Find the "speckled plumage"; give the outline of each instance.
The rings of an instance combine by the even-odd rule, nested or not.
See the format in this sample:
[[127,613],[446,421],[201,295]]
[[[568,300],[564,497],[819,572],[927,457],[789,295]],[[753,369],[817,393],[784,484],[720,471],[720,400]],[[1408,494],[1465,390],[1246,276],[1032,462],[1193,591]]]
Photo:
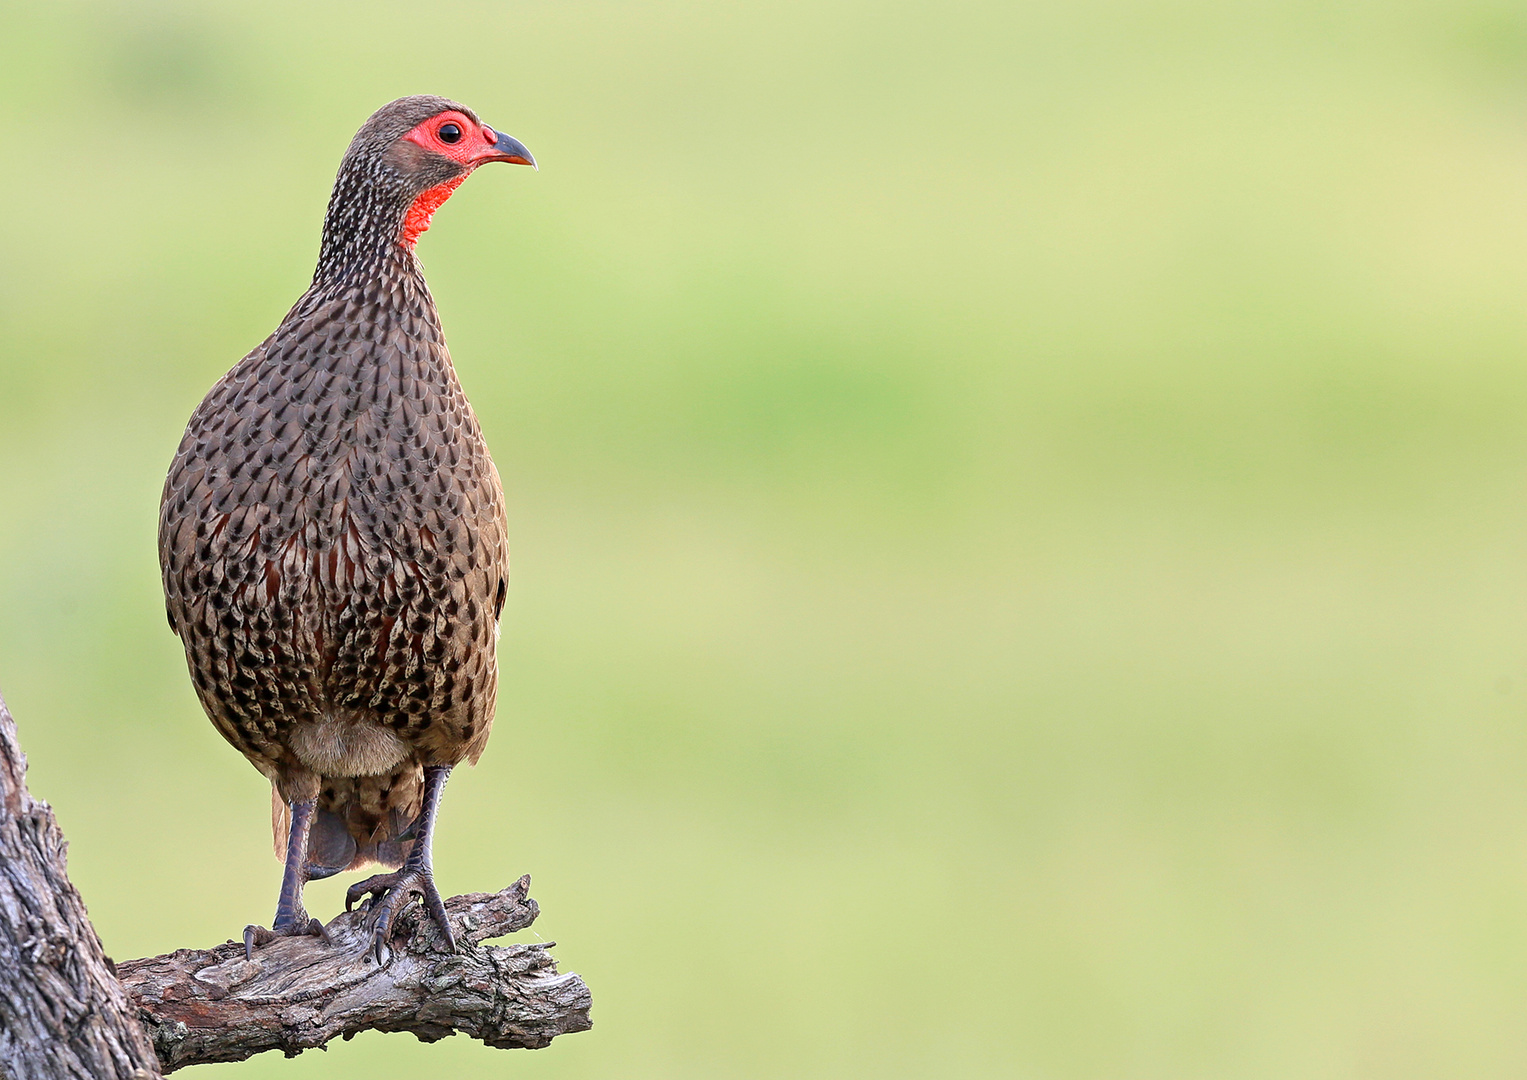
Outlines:
[[402,220],[421,193],[471,171],[423,152],[400,136],[447,108],[476,116],[446,99],[421,97],[393,102],[367,121],[344,156],[327,215],[314,283],[270,336],[219,380],[192,415],[167,477],[160,508],[159,549],[169,622],[184,644],[195,691],[217,730],[271,780],[277,793],[278,846],[283,840],[286,804],[315,799],[317,811],[306,858],[317,874],[374,861],[397,867],[408,848],[398,836],[420,812],[423,768],[477,760],[490,736],[497,682],[495,645],[508,574],[505,504],[499,476],[447,351],[438,316],[411,243],[400,240]]

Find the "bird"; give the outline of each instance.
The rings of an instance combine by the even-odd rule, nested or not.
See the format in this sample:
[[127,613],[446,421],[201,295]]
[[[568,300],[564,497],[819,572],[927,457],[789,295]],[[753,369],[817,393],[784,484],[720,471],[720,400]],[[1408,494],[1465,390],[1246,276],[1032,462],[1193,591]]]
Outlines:
[[269,337],[230,368],[193,411],[168,471],[161,500],[157,542],[168,622],[184,647],[193,688],[214,728],[271,782],[276,852],[285,865],[271,927],[251,925],[244,932],[245,955],[280,937],[327,934],[302,905],[305,882],[376,864],[384,871],[348,888],[345,909],[362,904],[368,952],[383,964],[398,915],[421,900],[449,952],[456,946],[434,878],[432,843],[442,792],[453,766],[477,762],[490,736],[498,684],[496,649],[509,574],[505,499],[499,474],[454,368],[415,246],[436,211],[476,168],[491,161],[537,166],[525,145],[487,125],[469,107],[443,97],[420,95],[393,100],[366,119],[343,155],[327,208],[313,281]]

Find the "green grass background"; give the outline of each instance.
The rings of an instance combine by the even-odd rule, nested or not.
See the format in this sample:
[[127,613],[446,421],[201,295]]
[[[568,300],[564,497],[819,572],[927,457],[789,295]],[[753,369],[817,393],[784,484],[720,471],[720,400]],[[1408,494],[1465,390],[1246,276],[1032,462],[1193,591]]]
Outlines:
[[[529,870],[545,914],[533,930],[592,985],[596,1028],[531,1054],[373,1034],[318,1054],[202,1069],[203,1077],[1016,1078],[1518,1077],[1527,1065],[1527,12],[1504,1],[780,3],[0,4],[0,686],[20,723],[35,793],[52,801],[71,841],[70,867],[110,953],[120,958],[221,941],[270,916],[277,886],[265,783],[202,718],[161,609],[154,536],[159,485],[189,412],[213,381],[272,328],[308,281],[331,176],[349,136],[375,106],[408,92],[451,94],[532,147],[542,170],[484,169],[441,212],[420,246],[457,362],[506,480],[514,558],[496,735],[481,765],[452,779],[436,855],[445,891],[497,888]],[[310,889],[316,914],[338,910],[343,879]]]

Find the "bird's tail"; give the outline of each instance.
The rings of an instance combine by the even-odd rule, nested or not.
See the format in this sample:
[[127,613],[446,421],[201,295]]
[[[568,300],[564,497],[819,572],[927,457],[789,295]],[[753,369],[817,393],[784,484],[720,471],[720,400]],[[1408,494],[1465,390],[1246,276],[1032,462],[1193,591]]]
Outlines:
[[[422,773],[415,767],[393,776],[328,779],[311,823],[306,864],[308,879],[318,879],[376,864],[392,870],[401,866],[413,841],[412,827],[422,808]],[[274,846],[278,858],[284,859],[290,824],[290,810],[273,786],[272,819]]]

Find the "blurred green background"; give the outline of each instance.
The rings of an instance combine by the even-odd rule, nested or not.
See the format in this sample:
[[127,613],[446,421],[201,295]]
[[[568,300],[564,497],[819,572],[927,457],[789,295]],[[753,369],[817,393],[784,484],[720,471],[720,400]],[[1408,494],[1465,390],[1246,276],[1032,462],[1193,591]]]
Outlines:
[[[596,1028],[531,1054],[373,1034],[318,1054],[202,1069],[204,1077],[1351,1077],[1522,1076],[1527,1052],[1527,7],[1496,2],[779,3],[0,4],[0,687],[20,723],[35,793],[52,801],[71,842],[70,865],[110,953],[121,958],[222,941],[272,912],[280,869],[270,850],[267,785],[204,721],[162,613],[154,537],[159,486],[188,414],[213,381],[272,328],[308,282],[332,173],[352,132],[377,105],[408,92],[454,95],[533,148],[542,170],[485,169],[441,212],[420,247],[454,352],[509,489],[514,560],[495,741],[449,788],[436,857],[446,892],[501,887],[528,870],[545,913],[534,929],[594,990]],[[312,886],[309,906],[327,918],[341,905],[344,878]]]

